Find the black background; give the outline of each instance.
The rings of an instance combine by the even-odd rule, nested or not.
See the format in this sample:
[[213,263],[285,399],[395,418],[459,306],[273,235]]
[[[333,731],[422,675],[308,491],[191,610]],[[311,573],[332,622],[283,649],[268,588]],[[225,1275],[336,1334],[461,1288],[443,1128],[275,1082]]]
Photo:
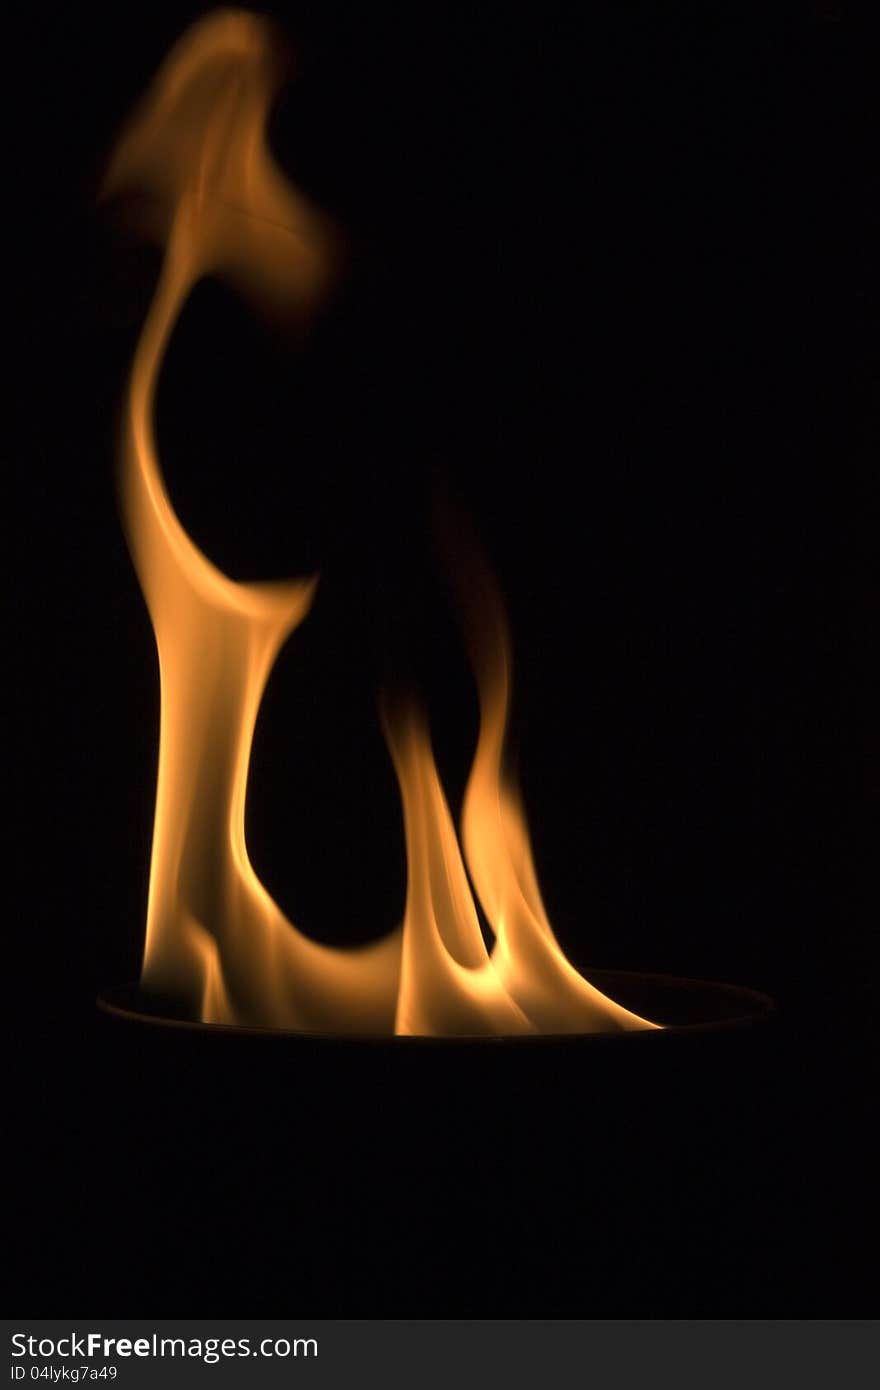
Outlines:
[[201,285],[186,310],[163,373],[157,422],[164,469],[183,522],[215,562],[240,579],[322,572],[317,604],[275,668],[257,728],[248,813],[249,848],[260,876],[301,929],[330,942],[370,940],[400,919],[405,883],[400,805],[376,716],[376,689],[405,672],[427,695],[440,768],[455,806],[474,744],[475,702],[463,648],[433,560],[428,499],[439,476],[473,518],[505,590],[514,634],[519,758],[543,891],[561,941],[577,963],[731,979],[770,991],[782,1005],[776,1031],[722,1053],[703,1041],[638,1066],[573,1046],[487,1063],[453,1049],[284,1052],[155,1040],[95,1020],[94,992],[139,971],[159,715],[152,636],[116,516],[113,465],[119,401],[159,260],[95,206],[102,164],[132,103],[198,6],[38,9],[15,37],[16,112],[9,127],[13,308],[11,570],[10,867],[12,1126],[22,1244],[11,1266],[18,1307],[39,1313],[422,1315],[861,1314],[874,1311],[863,1261],[873,1238],[870,1131],[875,1069],[875,685],[877,201],[876,47],[847,6],[507,8],[320,4],[275,7],[296,60],[272,127],[278,161],[345,234],[350,260],[338,293],[304,343],[292,344],[219,285]]

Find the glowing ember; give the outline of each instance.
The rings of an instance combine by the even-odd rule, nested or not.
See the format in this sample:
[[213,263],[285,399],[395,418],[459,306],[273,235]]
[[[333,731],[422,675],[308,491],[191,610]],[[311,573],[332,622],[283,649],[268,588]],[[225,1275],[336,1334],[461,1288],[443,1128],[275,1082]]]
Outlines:
[[129,543],[156,634],[161,679],[161,733],[143,984],[149,992],[174,999],[193,1017],[205,1021],[340,1033],[470,1035],[607,1031],[655,1027],[606,998],[577,973],[558,946],[541,901],[522,805],[503,765],[511,667],[503,609],[488,578],[482,584],[485,636],[472,646],[481,706],[480,733],[464,801],[462,840],[468,870],[495,939],[491,951],[485,945],[458,841],[434,762],[427,725],[414,704],[385,715],[386,732],[401,786],[408,858],[408,887],[403,926],[368,948],[339,950],[316,944],[292,925],[262,886],[249,860],[245,839],[245,797],[253,733],[263,690],[280,647],[312,607],[315,579],[242,585],[227,578],[196,548],[176,517],[157,462],[152,420],[157,380],[171,331],[192,288],[203,275],[220,274],[273,309],[306,314],[329,281],[332,260],[324,222],[281,176],[266,147],[266,118],[278,75],[270,28],[252,14],[227,10],[200,21],[176,46],[115,153],[107,179],[108,191],[135,191],[150,197],[150,227],[166,248],[161,276],[134,359],[126,411],[122,461],[124,514]]

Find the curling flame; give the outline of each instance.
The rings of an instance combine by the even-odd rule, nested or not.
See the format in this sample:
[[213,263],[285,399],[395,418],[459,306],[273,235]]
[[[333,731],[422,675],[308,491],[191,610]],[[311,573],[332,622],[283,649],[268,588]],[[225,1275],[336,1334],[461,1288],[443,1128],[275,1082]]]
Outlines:
[[261,20],[243,13],[223,12],[204,19],[187,34],[162,68],[147,101],[120,143],[108,175],[109,190],[144,189],[158,200],[158,227],[166,237],[165,260],[155,297],[133,361],[123,447],[123,508],[131,549],[154,627],[159,655],[162,707],[158,778],[143,981],[150,990],[173,999],[201,1020],[329,1030],[391,1031],[396,1003],[399,945],[395,937],[362,951],[335,951],[319,945],[295,930],[262,886],[249,862],[244,833],[245,792],[253,733],[261,697],[277,652],[312,604],[314,581],[241,585],[221,574],[187,537],[174,512],[157,461],[152,421],[157,378],[171,330],[193,285],[206,273],[219,272],[291,311],[309,309],[330,271],[319,219],[273,167],[264,133],[275,74],[270,30]]
[[252,14],[224,10],[198,22],[174,49],[113,156],[106,187],[148,196],[148,226],[166,248],[159,283],[135,354],[127,402],[122,457],[123,510],[129,543],[156,634],[161,682],[161,728],[143,984],[202,1021],[348,1033],[498,1034],[653,1027],[595,991],[568,963],[555,939],[540,899],[522,808],[502,763],[509,696],[508,645],[500,603],[490,601],[495,638],[476,659],[482,724],[464,805],[463,840],[470,874],[496,939],[487,950],[423,719],[412,707],[385,723],[401,786],[409,869],[404,927],[365,949],[337,950],[317,944],[292,926],[261,884],[249,860],[245,839],[245,801],[251,745],[262,694],[278,650],[311,609],[315,580],[237,584],[214,567],[183,530],[165,488],[156,453],[152,409],[167,342],[192,287],[205,274],[221,274],[273,311],[306,314],[318,301],[331,273],[328,235],[321,218],[284,179],[267,150],[266,121],[278,74],[270,28]]

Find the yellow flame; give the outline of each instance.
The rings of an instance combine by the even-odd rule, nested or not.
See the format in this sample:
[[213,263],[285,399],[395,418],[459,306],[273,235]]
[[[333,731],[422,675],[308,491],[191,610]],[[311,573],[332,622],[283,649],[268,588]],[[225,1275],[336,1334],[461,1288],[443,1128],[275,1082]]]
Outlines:
[[394,936],[366,950],[337,951],[317,944],[294,929],[260,883],[249,861],[244,832],[245,793],[254,727],[263,690],[281,644],[309,611],[315,582],[237,584],[217,570],[185,533],[168,498],[158,463],[152,424],[156,383],[169,336],[192,287],[203,274],[220,272],[292,309],[308,309],[326,281],[330,267],[318,219],[275,169],[266,145],[265,130],[275,71],[271,33],[263,21],[245,13],[221,12],[198,23],[171,53],[143,107],[118,145],[107,179],[110,191],[133,188],[156,197],[167,241],[160,281],[135,355],[130,384],[123,445],[123,507],[130,546],[156,634],[161,684],[160,751],[143,980],[149,990],[176,999],[202,1020],[337,1031],[389,1032],[394,1025],[400,941]]
[[484,571],[479,592],[484,608],[485,635],[472,653],[477,677],[481,716],[478,743],[465,794],[462,818],[462,840],[471,877],[496,941],[491,958],[510,998],[539,1031],[590,1032],[654,1026],[611,1001],[579,974],[563,954],[549,922],[538,885],[525,814],[517,786],[507,772],[504,759],[510,698],[510,643],[504,611],[491,575]]
[[225,10],[195,24],[172,52],[115,152],[107,189],[149,195],[149,225],[166,248],[162,271],[131,369],[122,456],[123,513],[132,554],[153,624],[159,656],[161,699],[160,747],[143,984],[203,1021],[347,1033],[497,1034],[653,1027],[604,997],[572,968],[555,940],[541,902],[522,808],[502,764],[510,690],[508,645],[500,603],[492,607],[495,637],[477,661],[482,726],[464,805],[463,842],[473,882],[496,938],[491,953],[484,942],[452,821],[435,766],[426,723],[412,706],[385,724],[401,787],[408,859],[408,890],[403,927],[365,949],[337,950],[314,943],[291,924],[262,885],[249,861],[245,837],[245,799],[253,733],[264,687],[281,646],[311,609],[315,580],[241,584],[222,574],[187,536],[174,511],[159,468],[153,429],[154,397],[168,340],[192,287],[205,274],[221,274],[274,310],[307,313],[329,282],[332,258],[326,225],[276,169],[266,144],[266,123],[278,72],[271,30],[263,19]]
[[541,899],[522,802],[505,760],[510,700],[511,654],[506,618],[497,585],[462,517],[455,517],[453,563],[479,695],[480,721],[477,745],[464,796],[461,841],[468,870],[495,942],[487,950],[453,826],[437,773],[425,718],[412,700],[386,715],[385,728],[402,790],[409,874],[396,1028],[398,1033],[510,1034],[607,1032],[657,1027],[607,998],[576,971],[558,945]]

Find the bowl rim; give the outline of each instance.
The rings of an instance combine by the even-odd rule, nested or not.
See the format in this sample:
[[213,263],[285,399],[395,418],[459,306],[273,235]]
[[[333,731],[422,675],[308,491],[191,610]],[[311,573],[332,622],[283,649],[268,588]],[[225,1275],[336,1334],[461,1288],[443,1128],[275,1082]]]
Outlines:
[[778,1013],[775,999],[751,987],[726,982],[654,972],[602,969],[589,970],[589,981],[613,997],[613,991],[621,982],[692,994],[697,991],[735,1003],[736,1012],[721,1017],[692,1022],[662,1024],[656,1028],[576,1033],[564,1032],[494,1035],[398,1035],[367,1033],[341,1033],[207,1022],[177,1017],[164,1009],[160,1001],[150,1001],[138,982],[130,981],[101,990],[95,1000],[98,1011],[124,1023],[206,1036],[218,1036],[320,1043],[340,1046],[362,1045],[406,1047],[432,1046],[531,1047],[553,1044],[631,1044],[640,1039],[725,1032],[769,1021]]

